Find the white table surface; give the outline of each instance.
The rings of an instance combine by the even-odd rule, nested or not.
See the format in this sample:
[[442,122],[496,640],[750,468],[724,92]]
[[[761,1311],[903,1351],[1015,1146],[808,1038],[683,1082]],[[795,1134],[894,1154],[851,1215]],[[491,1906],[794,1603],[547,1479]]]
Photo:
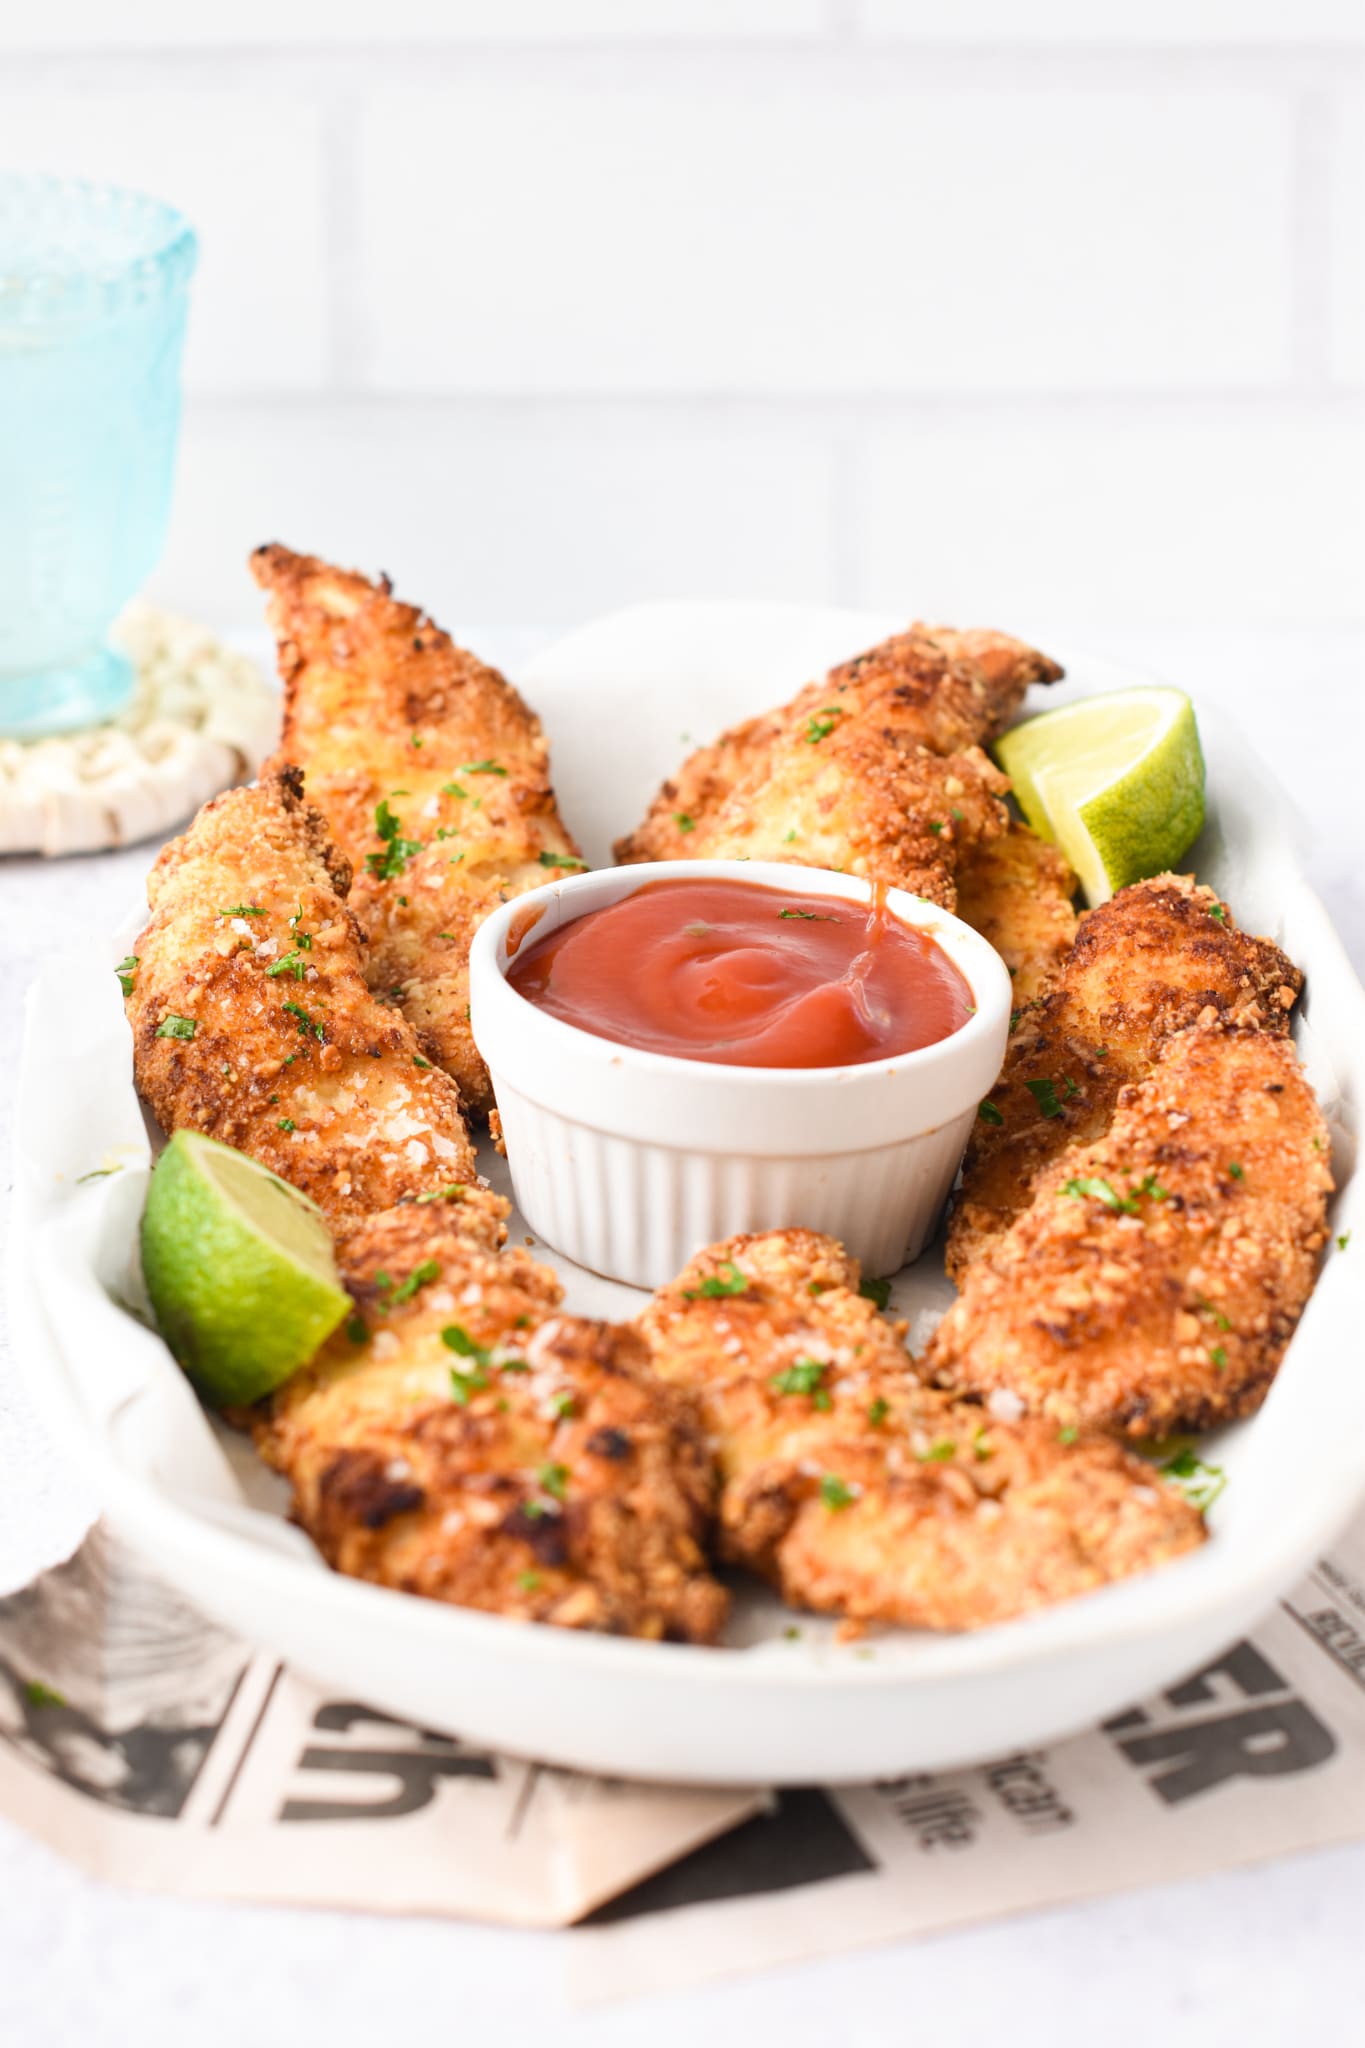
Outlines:
[[[1360,2038],[1357,1958],[1365,1899],[1365,1844],[746,1979],[693,1994],[570,2015],[561,1996],[562,1945],[557,1938],[441,1922],[166,1901],[122,1893],[83,1876],[0,1820],[0,2043],[6,2048],[310,2048],[372,2048],[377,2039],[530,2044],[551,2029],[563,2044],[783,2043],[889,2048],[919,2036],[941,2048],[1096,2048],[1161,2041],[1163,2048],[1271,2048],[1310,2037],[1343,2044]],[[1231,711],[1302,807],[1312,836],[1311,871],[1361,974],[1365,976],[1365,631],[1255,633],[1216,628],[1069,633],[1059,621],[1051,638],[1138,662]],[[0,860],[0,1152],[8,1191],[12,1093],[24,989],[41,958],[117,921],[137,898],[153,849],[57,861]],[[0,1593],[72,1549],[93,1510],[28,1411],[0,1334]],[[540,636],[523,631],[470,633],[469,642],[513,671]],[[1050,644],[1045,622],[1029,621],[1040,645]]]

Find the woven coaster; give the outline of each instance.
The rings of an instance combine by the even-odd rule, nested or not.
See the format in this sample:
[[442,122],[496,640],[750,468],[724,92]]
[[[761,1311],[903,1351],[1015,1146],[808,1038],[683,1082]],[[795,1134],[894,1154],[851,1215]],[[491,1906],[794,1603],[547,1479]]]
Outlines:
[[133,696],[115,720],[75,732],[32,741],[0,740],[0,854],[39,853],[52,856],[120,847],[165,832],[186,819],[210,796],[254,774],[279,733],[280,699],[254,661],[224,644],[204,627],[140,602],[126,608],[110,636],[128,655],[137,671]]

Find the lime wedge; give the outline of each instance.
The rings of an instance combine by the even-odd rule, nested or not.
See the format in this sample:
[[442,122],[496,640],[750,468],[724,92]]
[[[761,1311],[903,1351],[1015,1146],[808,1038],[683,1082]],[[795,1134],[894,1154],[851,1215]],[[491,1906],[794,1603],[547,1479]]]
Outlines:
[[993,750],[1031,827],[1058,845],[1074,867],[1089,905],[1099,904],[1125,885],[1174,867],[1200,832],[1204,821],[1205,770],[1193,705],[1176,689],[1152,687],[1101,695],[1027,720],[1002,736]]
[[173,1135],[153,1171],[140,1231],[143,1272],[158,1324],[168,1346],[208,1401],[219,1406],[249,1405],[280,1385],[311,1356],[351,1310],[351,1301],[339,1282],[330,1234],[319,1212],[308,1199],[243,1154],[202,1135],[183,1130]]

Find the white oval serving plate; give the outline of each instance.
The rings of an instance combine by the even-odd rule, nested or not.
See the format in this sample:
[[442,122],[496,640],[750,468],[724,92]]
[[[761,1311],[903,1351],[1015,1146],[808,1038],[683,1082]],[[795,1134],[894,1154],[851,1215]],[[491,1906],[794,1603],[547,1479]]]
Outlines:
[[[585,1637],[420,1601],[331,1574],[284,1516],[284,1492],[241,1439],[209,1422],[158,1339],[136,1319],[136,1226],[150,1157],[112,965],[128,937],[52,962],[30,995],[20,1107],[10,1296],[17,1351],[57,1439],[91,1478],[114,1528],[202,1609],[333,1689],[503,1751],[617,1775],[711,1783],[855,1781],[953,1765],[1058,1737],[1177,1679],[1251,1627],[1349,1519],[1365,1486],[1365,1380],[1357,1354],[1365,1307],[1365,1203],[1353,1173],[1365,1072],[1365,996],[1298,864],[1292,818],[1274,784],[1223,722],[1205,717],[1211,821],[1190,863],[1229,898],[1241,923],[1277,938],[1309,977],[1298,1043],[1334,1127],[1334,1232],[1358,1231],[1354,1256],[1332,1253],[1264,1409],[1207,1450],[1229,1474],[1205,1549],[1165,1570],[1015,1623],[956,1638],[896,1631],[841,1646],[828,1623],[796,1618],[763,1591],[744,1594],[726,1646],[713,1651]],[[549,731],[562,808],[599,863],[687,748],[905,623],[881,616],[770,605],[696,604],[643,607],[585,628],[538,658],[519,677]],[[934,1246],[892,1291],[917,1347],[951,1294]],[[628,1315],[639,1295],[557,1260],[573,1307],[586,1314]],[[1070,677],[1049,702],[1150,679],[1061,650]]]

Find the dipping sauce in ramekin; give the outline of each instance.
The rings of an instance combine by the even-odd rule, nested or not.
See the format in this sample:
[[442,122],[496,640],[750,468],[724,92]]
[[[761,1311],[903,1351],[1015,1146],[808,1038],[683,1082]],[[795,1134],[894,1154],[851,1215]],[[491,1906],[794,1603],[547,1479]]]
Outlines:
[[734,878],[652,881],[619,901],[586,912],[516,953],[506,978],[521,996],[567,1024],[645,1052],[732,1065],[797,1069],[857,1065],[934,1045],[960,1029],[975,1008],[968,982],[930,933],[893,915],[880,892],[868,906]]
[[[1002,961],[982,935],[937,906],[892,888],[881,906],[867,880],[782,862],[684,861],[582,872],[511,900],[487,917],[471,944],[471,1028],[492,1078],[516,1200],[531,1232],[577,1264],[640,1288],[669,1280],[701,1246],[741,1233],[797,1226],[838,1237],[871,1275],[889,1275],[918,1253],[937,1222],[980,1102],[998,1075],[1008,1033],[1010,981]],[[580,977],[576,942],[598,932]],[[534,982],[557,1003],[582,1005],[557,1011],[525,985]],[[637,1031],[623,1037],[618,995]]]

